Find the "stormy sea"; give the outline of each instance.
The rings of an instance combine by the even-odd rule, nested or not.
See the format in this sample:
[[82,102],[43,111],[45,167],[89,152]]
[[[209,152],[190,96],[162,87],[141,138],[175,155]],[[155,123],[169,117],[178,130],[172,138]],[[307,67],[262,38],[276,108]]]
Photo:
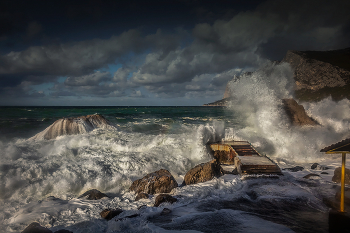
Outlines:
[[[334,170],[341,165],[341,156],[321,153],[321,149],[350,136],[350,102],[346,99],[336,102],[329,98],[316,102],[301,102],[309,115],[318,122],[318,126],[295,126],[291,124],[282,107],[282,98],[293,98],[292,74],[289,67],[282,64],[261,69],[248,77],[243,75],[232,82],[231,89],[233,98],[227,107],[29,107],[0,107],[0,232],[21,232],[33,221],[53,231],[65,229],[75,233],[122,232],[316,232],[328,232],[328,207],[324,200],[334,197],[340,185],[331,181]],[[173,175],[178,184],[182,183],[186,172],[195,166],[213,159],[206,144],[223,140],[247,140],[262,154],[266,155],[280,166],[284,176],[273,177],[261,176],[244,176],[227,174],[203,183],[181,186],[172,190],[170,194],[178,199],[174,204],[165,203],[157,207],[153,206],[156,195],[135,202],[135,192],[130,192],[129,188],[133,181],[160,169],[166,169]],[[66,117],[76,117],[99,113],[114,125],[110,128],[99,128],[87,133],[60,136],[51,140],[32,138],[57,120]],[[98,200],[87,200],[79,196],[90,189],[96,189],[109,196]],[[121,208],[122,213],[110,221],[100,218],[101,210]],[[303,177],[311,173],[319,175],[308,179]],[[165,207],[172,211],[167,214],[160,214]],[[315,162],[321,165],[314,169],[310,168]],[[298,166],[304,169],[289,169]]]

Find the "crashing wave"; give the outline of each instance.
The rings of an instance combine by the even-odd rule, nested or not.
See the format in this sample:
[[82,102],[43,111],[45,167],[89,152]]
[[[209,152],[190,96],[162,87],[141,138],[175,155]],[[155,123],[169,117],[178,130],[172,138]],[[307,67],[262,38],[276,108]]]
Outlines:
[[97,128],[112,129],[116,129],[111,122],[110,122],[101,115],[97,114],[93,114],[95,115],[90,115],[71,118],[63,118],[56,121],[51,125],[41,132],[30,138],[29,140],[43,140],[43,139],[47,140],[54,139],[59,136],[65,135],[69,135],[82,134],[89,132]]

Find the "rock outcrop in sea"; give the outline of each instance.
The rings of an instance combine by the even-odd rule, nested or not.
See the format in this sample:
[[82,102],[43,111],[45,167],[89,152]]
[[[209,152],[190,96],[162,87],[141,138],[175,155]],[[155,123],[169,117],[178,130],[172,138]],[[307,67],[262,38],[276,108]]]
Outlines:
[[299,125],[297,126],[306,125],[317,125],[318,123],[313,119],[307,115],[303,106],[298,104],[294,99],[284,99],[282,100],[284,108],[293,125]]
[[43,139],[47,140],[54,139],[59,136],[65,135],[69,135],[82,134],[89,132],[97,128],[105,128],[109,129],[116,128],[108,120],[101,115],[97,114],[93,114],[95,115],[79,116],[81,117],[63,118],[58,120],[48,127],[43,131],[30,138],[29,140],[43,140]]

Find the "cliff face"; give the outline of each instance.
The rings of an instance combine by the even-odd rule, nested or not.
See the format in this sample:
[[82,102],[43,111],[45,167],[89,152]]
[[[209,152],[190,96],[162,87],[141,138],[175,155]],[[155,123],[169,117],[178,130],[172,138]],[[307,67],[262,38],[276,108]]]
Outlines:
[[350,84],[350,48],[347,49],[330,51],[288,51],[282,62],[288,62],[294,70],[294,78],[296,83],[297,89],[306,89],[314,91],[326,88],[343,87]]
[[78,117],[74,118],[66,118],[60,119],[56,121],[51,125],[43,131],[30,138],[30,140],[44,140],[42,139],[50,140],[62,135],[66,135],[81,134],[89,132],[97,128],[114,128],[111,123],[107,120],[101,115],[95,114],[96,115],[91,115]]

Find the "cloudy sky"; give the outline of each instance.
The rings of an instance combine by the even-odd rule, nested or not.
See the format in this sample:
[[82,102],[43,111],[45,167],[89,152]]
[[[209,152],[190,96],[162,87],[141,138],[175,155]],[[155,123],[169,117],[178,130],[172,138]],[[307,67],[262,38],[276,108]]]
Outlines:
[[324,0],[270,0],[266,1],[226,0],[211,1],[207,0],[127,1],[75,0],[44,1],[26,0],[0,0],[0,105],[80,105],[133,106],[156,105],[199,105],[221,99],[227,82],[236,74],[247,71],[253,71],[269,60],[281,60],[288,50],[329,50],[350,47],[350,1]]

